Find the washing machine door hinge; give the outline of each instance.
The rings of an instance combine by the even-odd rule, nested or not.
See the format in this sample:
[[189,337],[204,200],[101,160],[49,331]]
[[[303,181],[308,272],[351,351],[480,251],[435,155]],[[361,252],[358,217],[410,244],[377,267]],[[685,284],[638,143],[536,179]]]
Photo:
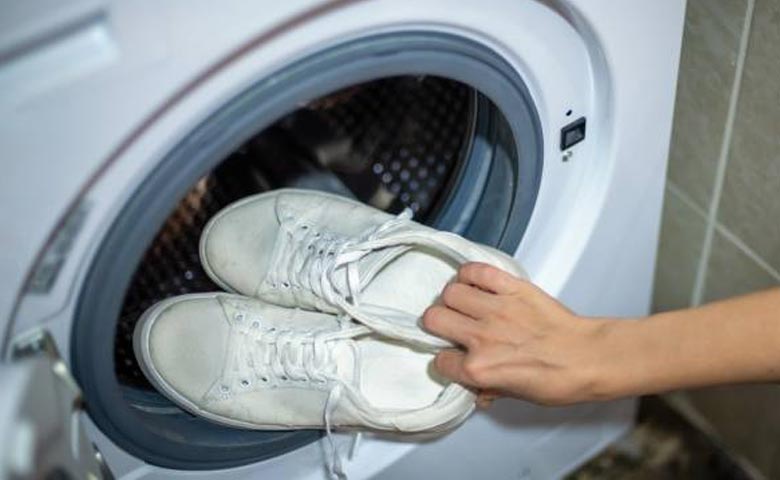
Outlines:
[[62,359],[50,334],[45,330],[39,330],[23,337],[13,343],[11,360],[0,365],[0,422],[0,478],[16,479],[29,478],[80,478],[94,480],[104,480],[113,479],[100,454],[86,435],[83,422],[84,405],[81,390]]

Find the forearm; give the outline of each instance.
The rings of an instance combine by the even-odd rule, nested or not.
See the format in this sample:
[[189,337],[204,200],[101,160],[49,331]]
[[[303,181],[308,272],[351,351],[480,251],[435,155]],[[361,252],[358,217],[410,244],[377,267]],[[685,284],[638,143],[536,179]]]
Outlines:
[[710,304],[698,308],[657,314],[638,321],[617,323],[606,321],[602,339],[608,346],[600,362],[609,363],[603,371],[604,375],[597,383],[598,396],[607,398],[730,383],[761,382],[780,381],[780,288]]

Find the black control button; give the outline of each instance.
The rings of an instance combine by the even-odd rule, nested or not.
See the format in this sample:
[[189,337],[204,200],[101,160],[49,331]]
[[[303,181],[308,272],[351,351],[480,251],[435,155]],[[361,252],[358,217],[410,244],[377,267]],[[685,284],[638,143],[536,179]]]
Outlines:
[[582,117],[563,127],[561,131],[561,135],[560,146],[561,150],[566,150],[584,140],[586,132],[586,121],[585,117]]

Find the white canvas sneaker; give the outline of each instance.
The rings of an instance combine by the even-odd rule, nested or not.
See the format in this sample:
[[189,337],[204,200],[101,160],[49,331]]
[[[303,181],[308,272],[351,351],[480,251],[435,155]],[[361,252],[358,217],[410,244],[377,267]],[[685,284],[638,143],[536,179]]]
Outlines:
[[267,430],[320,428],[365,429],[401,432],[433,432],[450,430],[466,419],[474,407],[475,395],[461,386],[438,377],[429,367],[434,353],[416,348],[412,345],[378,336],[366,326],[329,314],[269,305],[259,300],[226,293],[204,293],[179,296],[160,302],[143,314],[136,327],[134,337],[135,354],[145,375],[160,392],[191,413],[228,426]]
[[258,298],[274,304],[348,315],[379,333],[390,337],[437,347],[450,345],[447,341],[422,331],[419,321],[425,309],[436,301],[443,288],[456,274],[459,265],[471,261],[486,262],[526,279],[525,273],[514,259],[500,251],[471,242],[455,234],[438,231],[410,220],[408,214],[395,216],[344,197],[313,191],[285,189],[252,196],[228,206],[212,218],[204,230],[200,242],[200,257],[205,270],[214,281],[226,290]]

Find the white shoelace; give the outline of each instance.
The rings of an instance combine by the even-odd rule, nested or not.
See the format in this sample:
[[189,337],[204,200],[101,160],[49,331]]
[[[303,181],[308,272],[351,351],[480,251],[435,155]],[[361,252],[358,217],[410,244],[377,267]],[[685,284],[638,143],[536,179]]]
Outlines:
[[[369,243],[405,224],[412,216],[412,210],[406,209],[396,217],[376,227],[369,229],[354,239],[316,231],[308,225],[302,225],[294,229],[286,231],[289,237],[269,277],[271,284],[286,289],[291,289],[293,296],[300,290],[308,291],[332,305],[341,305],[345,303],[357,306],[361,283],[357,261],[376,249]],[[346,270],[345,283],[346,291],[341,291],[336,281],[336,272],[342,267]]]
[[327,441],[331,451],[326,453],[327,470],[332,479],[345,480],[347,477],[344,471],[340,452],[333,437],[331,425],[331,416],[342,394],[342,384],[337,384],[330,390],[324,410],[323,418],[326,430]]
[[[360,351],[355,342],[344,338],[334,338],[334,332],[316,333],[306,333],[274,329],[260,330],[260,321],[252,321],[249,328],[239,337],[243,340],[237,345],[238,355],[244,359],[238,362],[238,368],[235,372],[239,377],[239,384],[246,389],[251,386],[250,378],[254,377],[270,385],[288,385],[294,382],[306,382],[323,385],[332,382],[323,411],[323,420],[330,452],[326,452],[326,466],[331,477],[341,480],[346,478],[343,468],[340,452],[333,437],[332,428],[332,416],[341,398],[344,386],[341,379],[337,376],[334,352],[337,345],[344,344],[352,350],[355,367],[353,371],[352,383],[356,389],[360,389]],[[344,321],[341,329],[347,328]],[[366,327],[352,327],[362,330]]]
[[[291,290],[292,295],[297,298],[299,291],[307,291],[330,304],[340,306],[348,304],[354,307],[359,304],[359,294],[362,286],[357,262],[375,249],[370,243],[403,225],[411,219],[413,212],[407,208],[400,214],[378,226],[367,230],[355,238],[340,237],[327,232],[315,231],[311,226],[304,224],[294,229],[285,230],[288,240],[268,278],[273,286]],[[326,458],[328,473],[333,478],[341,480],[346,478],[339,450],[333,438],[331,417],[342,395],[343,384],[337,382],[329,393],[323,413],[323,422],[325,426],[327,442],[330,452],[326,452]],[[341,268],[345,269],[345,291],[340,290],[336,278],[336,272]],[[350,456],[354,455],[360,440],[360,434],[354,437]],[[355,384],[359,389],[359,378],[355,378]],[[359,352],[355,349],[356,360]]]

